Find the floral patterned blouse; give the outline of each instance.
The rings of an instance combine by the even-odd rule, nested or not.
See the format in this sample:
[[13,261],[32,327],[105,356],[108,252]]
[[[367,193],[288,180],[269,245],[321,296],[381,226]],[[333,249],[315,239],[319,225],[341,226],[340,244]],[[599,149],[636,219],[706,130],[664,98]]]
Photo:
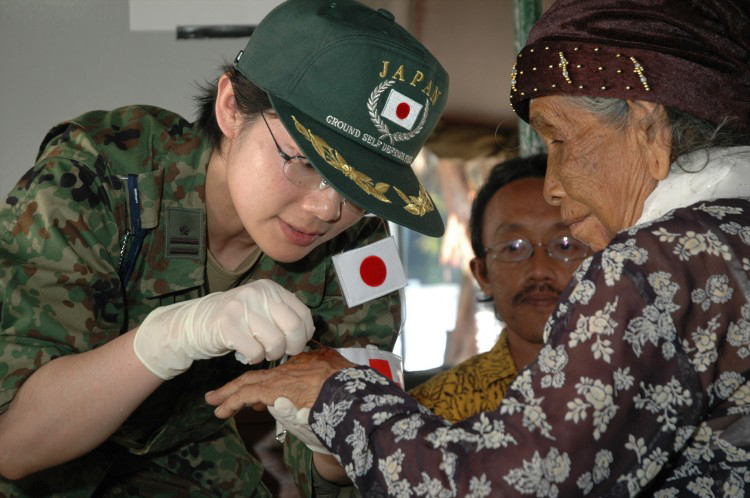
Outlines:
[[314,432],[336,454],[364,496],[396,496],[463,497],[508,496],[567,497],[575,496],[750,497],[750,224],[750,200],[724,199],[678,209],[656,220],[619,233],[608,247],[583,261],[546,326],[546,342],[537,360],[519,374],[497,410],[484,412],[453,425],[436,416],[375,371],[362,367],[343,370],[326,382],[309,418]]

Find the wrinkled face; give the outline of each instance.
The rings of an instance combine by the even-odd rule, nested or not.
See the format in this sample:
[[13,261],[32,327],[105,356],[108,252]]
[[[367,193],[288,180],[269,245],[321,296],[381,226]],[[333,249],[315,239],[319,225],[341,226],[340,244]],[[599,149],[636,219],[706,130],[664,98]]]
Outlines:
[[654,172],[656,167],[656,155],[664,153],[663,148],[653,140],[667,126],[660,122],[648,127],[631,110],[626,127],[617,127],[603,123],[597,116],[559,95],[533,99],[530,106],[530,122],[548,147],[548,167],[545,182],[545,198],[554,205],[560,206],[562,219],[569,226],[573,236],[588,243],[595,250],[602,250],[617,232],[634,225],[640,216],[644,202],[657,183]]
[[546,243],[559,237],[570,236],[570,232],[560,218],[559,209],[547,203],[543,195],[544,180],[540,178],[523,178],[508,183],[496,192],[487,205],[483,222],[482,240],[485,247],[494,247],[503,242],[518,239],[526,239],[533,244],[543,242],[542,246],[535,247],[532,256],[524,261],[511,263],[496,261],[489,252],[484,257],[472,260],[472,270],[484,294],[492,298],[498,315],[511,331],[534,343],[541,343],[545,323],[572,274],[582,260],[566,262],[547,256]]
[[[261,118],[250,124],[240,133],[229,141],[225,150],[226,180],[233,207],[245,230],[261,250],[279,262],[292,262],[303,258],[319,245],[331,239],[358,221],[362,216],[342,207],[342,197],[331,187],[321,190],[307,190],[296,186],[288,181],[283,172],[284,161],[279,155],[271,134]],[[303,155],[280,121],[272,114],[267,114],[267,122],[282,151],[290,156],[299,156]]]

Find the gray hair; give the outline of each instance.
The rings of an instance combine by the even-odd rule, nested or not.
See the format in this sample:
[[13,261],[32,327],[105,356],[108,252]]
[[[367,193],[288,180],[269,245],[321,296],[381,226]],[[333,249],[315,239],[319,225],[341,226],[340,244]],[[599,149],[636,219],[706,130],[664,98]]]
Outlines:
[[[726,120],[718,125],[684,112],[669,107],[665,107],[671,130],[672,145],[671,162],[677,161],[681,157],[692,152],[717,147],[726,147],[746,145],[750,145],[750,133],[739,131],[729,126]],[[598,97],[565,97],[579,107],[596,115],[602,123],[612,126],[624,128],[627,123],[629,109],[626,99],[621,99]]]

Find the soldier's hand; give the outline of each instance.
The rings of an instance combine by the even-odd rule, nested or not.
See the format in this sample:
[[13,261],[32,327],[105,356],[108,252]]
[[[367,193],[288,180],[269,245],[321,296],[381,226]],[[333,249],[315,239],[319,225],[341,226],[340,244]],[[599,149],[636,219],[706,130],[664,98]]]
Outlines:
[[134,342],[135,353],[144,365],[156,375],[165,380],[169,379],[188,369],[194,360],[220,356],[234,350],[250,363],[279,359],[285,354],[299,354],[313,334],[314,328],[310,311],[295,295],[271,280],[259,280],[225,292],[215,293],[201,298],[159,308],[151,312],[137,330]]

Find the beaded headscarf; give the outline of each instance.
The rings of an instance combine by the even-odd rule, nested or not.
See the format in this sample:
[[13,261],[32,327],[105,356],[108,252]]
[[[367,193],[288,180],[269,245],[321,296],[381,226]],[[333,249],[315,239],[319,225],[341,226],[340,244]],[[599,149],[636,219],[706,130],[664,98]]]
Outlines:
[[591,96],[651,101],[671,107],[718,124],[728,117],[733,128],[744,129],[750,128],[750,0],[557,0],[543,15],[531,30],[527,44],[518,55],[511,74],[511,106],[521,118],[528,121],[529,99],[551,95]]

